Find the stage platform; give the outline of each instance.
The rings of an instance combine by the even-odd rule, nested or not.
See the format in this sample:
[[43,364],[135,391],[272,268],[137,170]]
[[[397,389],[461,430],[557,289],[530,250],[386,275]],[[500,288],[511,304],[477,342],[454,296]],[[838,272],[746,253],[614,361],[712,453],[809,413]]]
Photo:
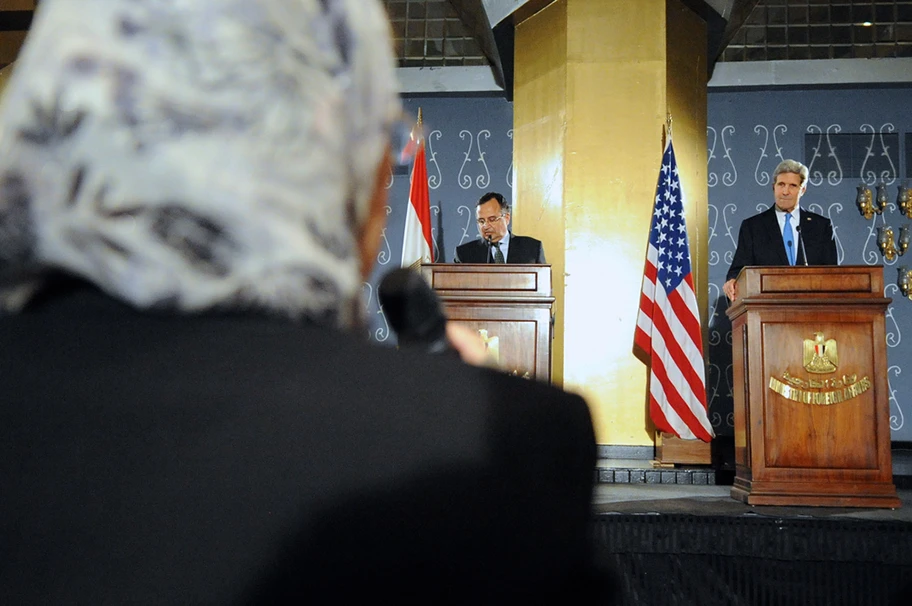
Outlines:
[[902,507],[895,509],[751,506],[730,498],[729,472],[700,468],[655,469],[649,461],[600,461],[595,474],[604,480],[597,484],[593,501],[594,539],[600,562],[618,577],[623,597],[621,604],[655,605],[770,605],[872,606],[912,604],[912,489],[899,488]]

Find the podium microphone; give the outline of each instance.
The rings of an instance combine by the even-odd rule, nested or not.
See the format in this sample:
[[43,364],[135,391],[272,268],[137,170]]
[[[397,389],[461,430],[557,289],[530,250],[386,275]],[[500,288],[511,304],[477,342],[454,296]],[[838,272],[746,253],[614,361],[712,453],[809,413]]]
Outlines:
[[801,236],[801,226],[797,224],[796,228],[798,249],[800,251],[804,261],[804,266],[808,266],[808,263],[805,249]]
[[378,297],[386,316],[397,335],[400,348],[423,350],[429,353],[439,353],[453,351],[446,336],[446,319],[438,296],[418,272],[403,268],[390,271],[384,276],[378,287]]
[[487,247],[486,263],[491,263],[493,254],[491,249],[493,244],[492,237],[493,236],[489,235],[484,239]]

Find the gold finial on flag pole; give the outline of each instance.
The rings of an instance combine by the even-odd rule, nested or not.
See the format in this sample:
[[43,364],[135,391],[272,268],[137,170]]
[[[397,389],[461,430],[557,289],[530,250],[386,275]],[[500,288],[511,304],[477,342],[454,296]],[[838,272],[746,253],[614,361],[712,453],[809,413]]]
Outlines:
[[668,139],[672,139],[672,125],[673,121],[672,116],[670,112],[668,112],[666,118],[666,134]]
[[422,109],[420,106],[418,109],[416,125],[413,127],[411,137],[416,141],[420,140],[423,141],[424,139],[423,124],[423,118]]

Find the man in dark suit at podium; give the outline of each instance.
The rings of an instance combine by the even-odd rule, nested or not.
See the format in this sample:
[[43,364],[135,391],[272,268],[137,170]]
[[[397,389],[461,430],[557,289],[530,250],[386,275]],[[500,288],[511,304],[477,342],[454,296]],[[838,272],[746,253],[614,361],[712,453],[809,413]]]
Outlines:
[[537,239],[525,236],[514,235],[509,230],[510,216],[510,205],[500,193],[488,192],[481,196],[476,206],[476,216],[480,238],[457,247],[454,259],[454,263],[546,263],[542,243]]
[[737,248],[728,272],[723,291],[730,300],[736,300],[736,279],[743,267],[750,266],[813,265],[837,265],[838,261],[832,225],[829,219],[821,215],[800,209],[799,202],[807,187],[808,168],[796,160],[783,160],[775,169],[773,175],[774,206],[743,221],[739,233]]

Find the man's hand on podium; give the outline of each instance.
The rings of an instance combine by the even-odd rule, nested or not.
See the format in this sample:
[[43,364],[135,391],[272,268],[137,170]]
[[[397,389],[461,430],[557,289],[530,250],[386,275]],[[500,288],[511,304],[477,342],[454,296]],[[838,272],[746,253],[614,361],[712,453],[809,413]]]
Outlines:
[[447,338],[450,344],[459,354],[463,362],[477,366],[489,366],[491,361],[484,343],[481,339],[478,334],[461,325],[451,322],[447,322],[446,327],[446,332]]
[[736,279],[731,279],[724,283],[722,289],[724,293],[730,301],[734,301],[737,296]]

